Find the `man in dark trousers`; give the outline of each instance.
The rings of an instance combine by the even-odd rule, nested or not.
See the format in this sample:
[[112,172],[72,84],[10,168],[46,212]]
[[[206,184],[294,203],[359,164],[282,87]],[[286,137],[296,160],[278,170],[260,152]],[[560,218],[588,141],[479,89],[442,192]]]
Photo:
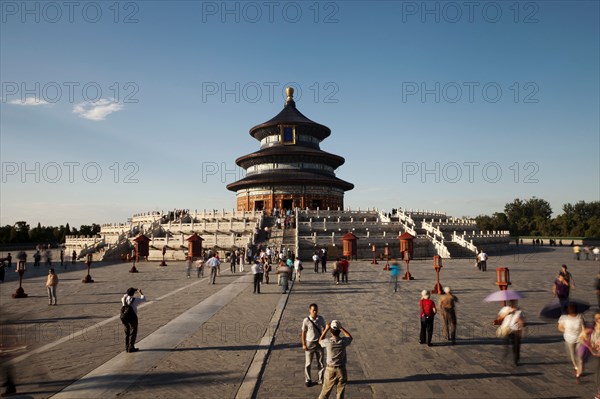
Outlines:
[[423,290],[421,293],[421,298],[419,302],[420,314],[421,327],[420,332],[420,344],[427,344],[428,346],[432,346],[431,340],[432,340],[434,321],[434,317],[437,312],[437,309],[434,302],[430,298],[430,292],[427,290]]
[[444,290],[445,295],[440,296],[439,305],[444,324],[443,329],[444,337],[448,340],[455,344],[456,336],[456,304],[458,302],[458,298],[452,294],[450,287],[445,287]]
[[327,251],[324,247],[321,251],[321,258],[320,256],[321,264],[321,271],[324,273],[328,272],[327,271],[326,265],[327,263]]
[[326,326],[325,319],[320,315],[318,315],[318,307],[316,303],[312,303],[309,306],[310,315],[303,319],[301,331],[301,341],[305,356],[305,384],[308,388],[313,385],[313,381],[311,379],[311,366],[313,358],[316,358],[318,369],[318,383],[322,385],[323,381],[325,368],[324,361],[324,350],[319,344],[319,339]]
[[[132,311],[125,320],[123,317],[121,319],[124,325],[125,337],[125,342],[126,352],[131,353],[139,350],[135,347],[136,337],[137,339],[138,322],[137,309],[138,305],[146,301],[146,297],[142,293],[141,289],[137,289],[130,287],[122,299],[122,305],[131,307]],[[141,296],[135,298],[134,296],[136,292]]]

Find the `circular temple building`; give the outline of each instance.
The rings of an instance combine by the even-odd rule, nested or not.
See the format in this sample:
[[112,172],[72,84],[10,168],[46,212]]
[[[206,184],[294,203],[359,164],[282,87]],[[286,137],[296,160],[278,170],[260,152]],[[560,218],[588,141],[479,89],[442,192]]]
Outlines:
[[237,192],[237,211],[265,210],[269,215],[274,208],[286,210],[298,207],[304,209],[332,209],[343,208],[344,191],[353,189],[354,185],[336,177],[334,171],[345,162],[344,158],[321,150],[319,144],[331,134],[330,129],[309,119],[297,110],[293,97],[293,88],[286,88],[287,98],[284,109],[272,119],[250,129],[250,135],[261,142],[260,150],[237,159],[236,164],[247,171],[243,179],[227,185],[227,189]]

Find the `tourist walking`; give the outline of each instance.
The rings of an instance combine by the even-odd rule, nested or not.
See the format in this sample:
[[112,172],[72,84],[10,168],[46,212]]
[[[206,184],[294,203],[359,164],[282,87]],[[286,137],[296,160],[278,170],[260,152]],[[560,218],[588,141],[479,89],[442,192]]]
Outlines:
[[564,278],[569,288],[569,293],[573,288],[574,290],[575,286],[574,279],[572,275],[568,270],[568,268],[566,264],[562,264],[561,267],[561,271],[559,272]]
[[291,278],[292,272],[292,268],[285,263],[281,261],[276,272],[279,276],[278,281],[279,287],[280,285],[280,290],[282,294],[286,294],[289,287],[289,281]]
[[478,265],[479,269],[483,272],[485,272],[487,269],[487,263],[488,255],[482,250],[481,249],[478,255],[477,254]]
[[[135,346],[138,328],[138,308],[139,304],[145,302],[146,298],[143,294],[141,289],[130,287],[122,298],[121,301],[123,307],[121,313],[121,320],[124,326],[125,338],[125,344],[126,352],[131,353],[139,351]],[[139,295],[139,297],[134,297],[136,291]]]
[[73,250],[72,253],[71,263],[74,264],[76,264],[76,261],[77,255],[75,250]]
[[192,257],[188,256],[187,255],[185,263],[186,269],[186,276],[188,279],[191,278],[191,271],[193,263]]
[[60,254],[60,265],[63,266],[64,266],[64,250],[61,249]]
[[318,306],[315,302],[309,305],[309,315],[303,319],[301,330],[301,342],[303,350],[305,354],[305,385],[308,387],[312,386],[314,382],[311,378],[311,366],[314,357],[317,364],[317,383],[323,384],[325,368],[324,349],[319,343],[319,340],[326,328],[326,323],[324,318],[318,314]]
[[596,313],[594,316],[594,324],[591,332],[588,338],[582,341],[582,344],[586,346],[590,353],[593,357],[595,365],[595,369],[596,374],[595,379],[595,399],[600,399],[600,313]]
[[524,318],[521,310],[518,306],[518,300],[511,300],[509,305],[503,307],[498,314],[497,323],[500,324],[499,330],[507,332],[502,334],[502,338],[504,338],[506,343],[505,358],[508,353],[508,346],[512,343],[513,361],[515,366],[518,366],[520,358],[520,350],[521,342],[524,330]]
[[445,339],[450,340],[454,346],[456,339],[456,318],[455,305],[458,301],[457,297],[451,293],[451,287],[445,287],[444,292],[445,294],[441,296],[439,302],[438,306],[440,310],[444,324],[443,330]]
[[294,262],[294,271],[297,279],[300,284],[301,281],[301,273],[303,269],[303,266],[301,261],[299,257],[296,257],[295,261]]
[[45,253],[46,262],[46,266],[51,267],[52,265],[52,257],[51,252],[48,248]]
[[321,271],[324,273],[328,272],[327,271],[326,267],[327,261],[327,250],[324,248],[322,248],[321,253],[320,259],[321,263]]
[[558,330],[562,331],[566,349],[575,371],[576,377],[576,382],[580,384],[580,377],[583,371],[583,361],[577,353],[579,344],[580,336],[584,329],[584,321],[582,315],[578,314],[575,305],[569,304],[567,307],[567,314],[560,317],[558,321]]
[[269,263],[268,258],[264,258],[266,259],[263,259],[263,270],[264,276],[263,274],[264,282],[267,284],[269,284],[269,274],[272,269],[270,262]]
[[196,261],[197,277],[197,278],[204,277],[204,260],[202,257]]
[[349,261],[344,257],[340,260],[339,268],[340,266],[342,284],[343,283],[348,283]]
[[553,296],[558,297],[562,312],[565,312],[568,301],[570,291],[569,284],[566,280],[564,275],[559,273],[557,277],[554,282],[553,289]]
[[319,263],[319,256],[317,252],[315,252],[312,257],[312,259],[314,263],[314,272],[317,273],[318,273]]
[[210,267],[210,273],[209,284],[215,284],[215,282],[217,274],[218,269],[220,265],[220,260],[213,254],[205,263],[206,266]]
[[235,273],[235,269],[237,260],[237,257],[235,251],[231,251],[233,252],[230,255],[230,269],[231,273]]
[[400,271],[400,266],[397,260],[398,259],[392,259],[390,266],[390,284],[394,292],[398,292],[398,279]]
[[261,268],[261,264],[259,259],[257,258],[251,268],[251,270],[253,277],[253,293],[256,294],[260,294],[260,290]]
[[[318,399],[327,399],[335,386],[337,390],[336,397],[340,399],[344,398],[345,388],[347,381],[347,377],[346,364],[347,360],[346,347],[350,345],[353,339],[350,333],[343,327],[339,321],[333,320],[331,324],[327,324],[325,329],[318,340],[321,346],[327,350],[327,363],[322,390]],[[327,331],[331,332],[332,337],[326,340]],[[340,337],[341,333],[345,336]]]
[[573,248],[574,256],[575,254],[575,258],[578,262],[580,260],[580,256],[581,248],[577,245],[576,244]]
[[339,285],[341,271],[340,273],[340,268],[339,257],[333,264],[333,268],[332,272],[333,280],[337,286],[338,283]]
[[265,253],[267,260],[267,261],[269,264],[272,263],[272,258],[273,252],[271,248],[269,247],[267,247]]
[[218,251],[215,251],[214,256],[218,261],[217,270],[217,275],[219,275],[220,277],[221,267],[221,262]]
[[423,290],[421,293],[421,298],[419,302],[420,314],[420,344],[427,344],[428,346],[432,346],[432,339],[434,322],[434,318],[437,311],[435,304],[430,298],[430,294],[428,290]]
[[40,266],[40,262],[42,257],[39,251],[36,251],[36,252],[33,257],[34,259],[34,267],[38,267]]
[[49,306],[53,305],[57,305],[57,287],[59,280],[53,268],[50,268],[49,271],[46,284],[49,300]]
[[242,249],[237,252],[238,258],[239,270],[240,272],[244,272],[245,258],[245,251]]

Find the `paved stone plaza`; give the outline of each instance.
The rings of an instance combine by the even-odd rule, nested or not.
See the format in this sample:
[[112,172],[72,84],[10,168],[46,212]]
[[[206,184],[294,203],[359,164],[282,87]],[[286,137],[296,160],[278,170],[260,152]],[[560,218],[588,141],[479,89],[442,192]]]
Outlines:
[[[570,247],[511,247],[512,253],[490,258],[486,274],[478,271],[471,260],[445,260],[441,275],[442,284],[451,286],[460,301],[458,311],[458,342],[453,347],[441,338],[440,319],[435,321],[434,347],[418,345],[418,302],[420,290],[433,288],[436,278],[431,259],[410,262],[414,281],[401,281],[399,293],[392,293],[382,263],[374,267],[369,261],[351,262],[349,285],[334,285],[330,274],[313,274],[311,262],[306,262],[301,283],[296,282],[288,295],[280,295],[274,275],[259,295],[252,294],[251,276],[247,272],[232,274],[224,263],[216,285],[209,285],[206,278],[186,278],[183,262],[170,263],[167,267],[159,267],[157,262],[140,263],[138,274],[128,273],[131,263],[94,263],[92,269],[93,284],[82,284],[87,268],[80,262],[63,269],[55,264],[59,277],[58,306],[49,307],[44,286],[47,268],[29,266],[23,286],[29,297],[21,300],[10,297],[18,285],[18,274],[7,270],[7,280],[0,287],[3,344],[12,347],[27,346],[10,357],[20,397],[112,397],[157,398],[186,397],[219,398],[317,398],[321,386],[305,387],[303,377],[304,356],[300,344],[300,324],[311,302],[317,302],[326,320],[339,319],[355,338],[348,351],[348,398],[536,398],[594,397],[594,362],[588,362],[581,386],[576,384],[557,325],[540,320],[537,315],[544,304],[554,301],[551,292],[552,282],[562,263],[568,264],[576,283],[572,296],[590,301],[597,310],[593,284],[600,264],[591,260],[574,261]],[[518,368],[502,358],[504,349],[491,324],[501,304],[483,302],[484,297],[495,288],[495,267],[509,266],[514,287],[528,296],[520,303],[529,324]],[[140,307],[139,353],[125,354],[122,327],[117,316],[124,291],[130,286],[142,288],[150,302]],[[269,352],[270,335],[276,335]]]

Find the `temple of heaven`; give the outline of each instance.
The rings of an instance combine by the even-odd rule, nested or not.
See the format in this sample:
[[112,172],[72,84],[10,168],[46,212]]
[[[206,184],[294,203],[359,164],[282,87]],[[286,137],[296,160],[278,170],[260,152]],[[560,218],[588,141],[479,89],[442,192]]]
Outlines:
[[261,142],[260,150],[236,159],[236,164],[246,170],[246,177],[228,185],[227,189],[237,192],[237,211],[263,210],[269,215],[274,208],[284,210],[296,208],[308,209],[343,209],[344,192],[353,189],[354,185],[336,177],[334,171],[345,162],[344,158],[321,150],[319,144],[331,134],[331,129],[309,119],[297,110],[293,97],[293,88],[286,88],[287,99],[283,110],[272,119],[250,129],[250,135]]

